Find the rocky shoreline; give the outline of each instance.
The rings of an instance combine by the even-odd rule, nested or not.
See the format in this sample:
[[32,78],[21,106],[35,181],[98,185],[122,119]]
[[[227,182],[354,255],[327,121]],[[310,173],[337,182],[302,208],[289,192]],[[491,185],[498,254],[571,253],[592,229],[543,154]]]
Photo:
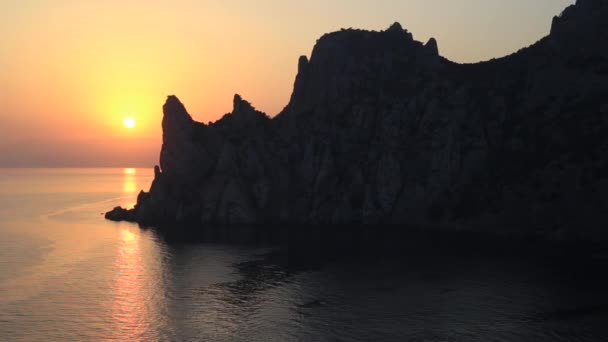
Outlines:
[[579,0],[554,19],[550,35],[531,46],[506,57],[476,64],[456,64],[440,56],[435,38],[423,45],[397,23],[384,31],[344,30],[324,35],[318,41],[309,59],[301,56],[290,103],[272,119],[236,94],[232,111],[213,124],[195,122],[177,97],[169,96],[163,108],[163,143],[150,192],[141,192],[134,209],[115,208],[104,217],[150,225],[178,223],[205,224],[251,224],[374,225],[379,224],[445,227],[456,229],[525,232],[558,239],[608,239],[608,203],[608,3],[600,0]]

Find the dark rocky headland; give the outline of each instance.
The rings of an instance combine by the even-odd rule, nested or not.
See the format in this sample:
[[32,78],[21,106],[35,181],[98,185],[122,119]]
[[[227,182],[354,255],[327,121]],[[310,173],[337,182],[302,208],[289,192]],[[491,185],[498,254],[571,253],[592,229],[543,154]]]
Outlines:
[[161,226],[187,222],[190,226],[250,224],[255,225],[286,224],[293,225],[391,225],[395,227],[420,227],[537,235],[552,239],[608,240],[608,0],[579,0],[554,19],[550,35],[510,56],[476,64],[456,64],[440,56],[436,40],[420,43],[397,23],[382,33],[349,29],[324,35],[318,41],[309,59],[301,56],[291,99],[283,111],[272,119],[236,94],[232,112],[210,125],[194,121],[176,96],[169,96],[163,108],[163,145],[150,192],[141,192],[133,209],[114,208],[105,218]]

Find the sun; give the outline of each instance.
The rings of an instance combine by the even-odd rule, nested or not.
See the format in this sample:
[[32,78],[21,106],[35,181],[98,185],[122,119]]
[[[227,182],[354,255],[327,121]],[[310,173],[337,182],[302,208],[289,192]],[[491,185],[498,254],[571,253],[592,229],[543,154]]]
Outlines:
[[123,124],[125,128],[131,129],[135,127],[136,125],[136,120],[132,117],[126,117],[125,119],[124,117]]

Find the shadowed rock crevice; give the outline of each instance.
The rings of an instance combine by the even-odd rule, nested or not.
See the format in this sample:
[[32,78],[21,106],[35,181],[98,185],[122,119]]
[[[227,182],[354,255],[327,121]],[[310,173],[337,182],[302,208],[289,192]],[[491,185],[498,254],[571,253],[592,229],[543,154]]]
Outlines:
[[283,111],[271,119],[236,94],[232,112],[207,125],[194,121],[176,96],[170,96],[164,106],[162,151],[150,192],[140,194],[134,210],[115,209],[105,217],[154,225],[177,222],[201,224],[400,224],[530,234],[562,239],[606,237],[608,180],[608,24],[608,3],[597,0],[580,0],[554,19],[550,35],[533,45],[506,57],[476,64],[456,64],[440,56],[435,38],[422,45],[397,23],[381,32],[348,29],[324,35],[318,40],[310,57],[301,56],[290,102]]

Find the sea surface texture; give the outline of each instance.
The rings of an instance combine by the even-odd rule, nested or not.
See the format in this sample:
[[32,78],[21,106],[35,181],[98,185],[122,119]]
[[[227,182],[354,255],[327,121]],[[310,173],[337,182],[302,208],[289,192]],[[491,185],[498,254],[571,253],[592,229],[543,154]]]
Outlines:
[[[456,253],[405,253],[408,257],[359,255],[314,259],[314,265],[294,267],[278,246],[241,236],[231,239],[169,239],[152,229],[142,229],[135,224],[110,222],[103,219],[102,212],[115,205],[132,206],[140,189],[147,189],[153,178],[153,169],[0,169],[0,341],[9,341],[403,341],[606,341],[608,337],[608,283],[604,276],[607,269],[602,258],[583,265],[549,257],[520,257],[516,247],[510,255],[481,257],[477,255],[460,256]],[[316,247],[311,243],[310,251],[313,255]]]

